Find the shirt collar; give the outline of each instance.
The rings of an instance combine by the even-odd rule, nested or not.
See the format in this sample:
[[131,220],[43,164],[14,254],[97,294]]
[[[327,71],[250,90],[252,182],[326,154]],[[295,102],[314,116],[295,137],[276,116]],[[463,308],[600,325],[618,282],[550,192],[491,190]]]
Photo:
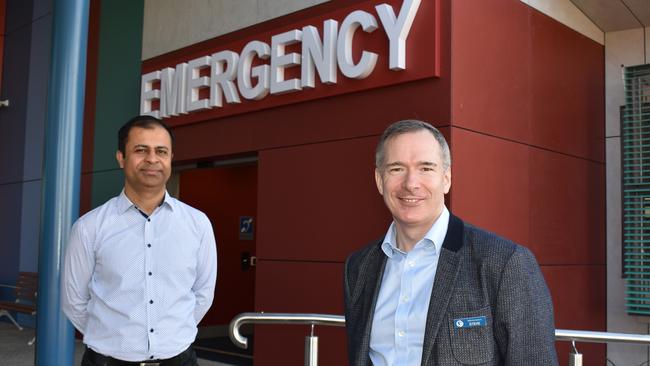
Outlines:
[[[416,248],[418,247],[431,248],[435,250],[441,248],[448,228],[450,214],[445,205],[438,218],[424,236],[422,240],[416,244]],[[383,242],[381,246],[382,251],[391,259],[396,252],[405,253],[396,246],[396,236],[395,223],[393,220],[386,234]]]
[[173,198],[171,197],[167,191],[165,191],[165,195],[164,196],[163,201],[160,206],[166,205],[167,206],[173,211],[175,208],[175,202]]
[[[118,211],[121,214],[125,212],[132,207],[135,207],[134,203],[127,197],[123,189],[118,197],[117,201],[117,205]],[[168,207],[173,211],[175,207],[175,202],[166,190],[163,200],[159,206],[163,206],[164,205]]]

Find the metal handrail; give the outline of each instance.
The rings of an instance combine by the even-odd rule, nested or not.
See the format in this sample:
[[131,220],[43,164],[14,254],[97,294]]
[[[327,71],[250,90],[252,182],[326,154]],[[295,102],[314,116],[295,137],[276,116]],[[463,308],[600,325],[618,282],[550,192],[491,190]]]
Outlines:
[[[242,336],[239,329],[243,324],[295,324],[336,326],[341,327],[345,326],[345,317],[340,315],[318,314],[278,313],[263,313],[248,312],[237,315],[231,322],[229,327],[229,331],[230,338],[234,344],[241,348],[247,349],[248,341],[246,337]],[[555,329],[555,338],[559,341],[571,341],[595,343],[605,343],[609,342],[650,344],[650,335],[644,335],[625,333],[604,332],[577,330]]]
[[650,344],[650,335],[646,335],[626,333],[603,332],[593,331],[574,330],[556,329],[555,332],[555,338],[559,341],[574,341],[594,343],[607,343],[611,342],[616,343],[627,343]]
[[345,317],[340,315],[318,314],[277,313],[266,313],[262,312],[258,313],[250,312],[238,314],[230,323],[229,328],[229,335],[232,342],[239,347],[245,349],[248,347],[248,339],[240,334],[239,328],[245,324],[292,324],[315,325],[320,325],[345,327]]
[[[345,327],[345,317],[340,315],[315,314],[247,312],[239,314],[229,323],[229,335],[231,340],[236,346],[246,349],[248,345],[248,339],[240,334],[240,327],[245,324],[294,324],[311,325],[311,335],[306,337],[305,346],[305,365],[317,365],[318,353],[318,337],[313,336],[314,325]],[[556,341],[567,341],[572,342],[572,351],[570,355],[570,365],[582,365],[582,356],[575,347],[575,342],[606,343],[612,342],[625,343],[650,344],[650,335],[577,330],[555,329],[555,337]]]

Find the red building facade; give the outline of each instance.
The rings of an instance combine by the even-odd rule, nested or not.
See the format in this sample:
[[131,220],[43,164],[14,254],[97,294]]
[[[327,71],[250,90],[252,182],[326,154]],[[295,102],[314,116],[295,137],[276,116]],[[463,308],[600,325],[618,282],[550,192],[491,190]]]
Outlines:
[[[557,328],[601,330],[606,329],[605,280],[604,47],[516,0],[421,0],[405,43],[406,67],[402,70],[389,70],[389,41],[376,8],[382,1],[331,1],[142,62],[143,75],[227,49],[239,53],[251,40],[272,44],[272,36],[313,25],[324,39],[324,20],[334,19],[340,26],[353,11],[362,10],[376,18],[378,26],[371,34],[358,28],[351,39],[352,64],[360,61],[362,50],[378,54],[374,70],[364,79],[347,78],[338,68],[336,84],[323,84],[317,73],[315,87],[230,104],[165,119],[176,133],[175,167],[213,167],[209,169],[180,169],[179,197],[209,213],[217,233],[220,272],[215,303],[203,324],[224,324],[241,311],[343,314],[342,275],[345,256],[384,234],[391,219],[377,192],[373,176],[375,143],[386,126],[400,119],[420,119],[433,123],[449,138],[452,155],[452,187],[446,203],[451,211],[465,220],[523,244],[535,253],[553,295]],[[256,326],[254,351],[255,365],[301,364],[305,326]],[[344,330],[318,327],[322,365],[345,365]],[[255,217],[254,240],[241,240],[236,234],[240,217]],[[581,348],[590,360],[605,360],[605,346],[586,345]],[[240,268],[241,253],[249,253],[258,259],[255,268],[245,271]],[[284,80],[302,77],[299,65],[285,67]],[[302,52],[300,41],[286,47],[285,54]],[[565,361],[569,345],[557,343],[561,361]],[[405,0],[387,2],[398,15]],[[195,99],[210,99],[210,88],[203,88]],[[268,59],[255,58],[251,66],[269,64]],[[196,75],[209,77],[209,66]],[[161,108],[155,100],[151,109]]]

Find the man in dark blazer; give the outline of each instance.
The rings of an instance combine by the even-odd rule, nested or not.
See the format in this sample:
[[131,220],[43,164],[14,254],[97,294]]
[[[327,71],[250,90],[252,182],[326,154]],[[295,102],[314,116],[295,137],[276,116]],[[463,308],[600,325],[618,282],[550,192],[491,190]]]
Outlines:
[[378,189],[394,219],[384,238],[353,254],[346,260],[344,280],[345,313],[350,366],[484,365],[551,366],[558,364],[554,343],[554,323],[551,297],[535,258],[528,249],[466,223],[448,211],[443,199],[451,185],[451,159],[448,145],[442,134],[428,123],[408,119],[391,125],[384,133],[377,147],[375,176]]

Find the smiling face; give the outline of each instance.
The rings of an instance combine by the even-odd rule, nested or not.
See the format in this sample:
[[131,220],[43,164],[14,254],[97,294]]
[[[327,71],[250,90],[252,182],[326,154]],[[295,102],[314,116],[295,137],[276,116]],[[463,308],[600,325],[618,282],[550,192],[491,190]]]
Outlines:
[[164,128],[157,126],[149,128],[134,127],[130,129],[125,146],[124,153],[118,150],[116,157],[121,168],[123,169],[125,177],[125,189],[128,192],[142,192],[144,191],[161,192],[165,190],[165,185],[171,174],[171,163],[172,155],[171,138],[168,132]]
[[406,230],[426,231],[431,227],[442,211],[444,204],[444,195],[449,192],[451,184],[451,173],[450,168],[444,169],[440,145],[431,132],[424,130],[405,133],[394,136],[385,141],[384,150],[384,160],[381,166],[375,170],[375,176],[377,187],[394,219],[397,229],[401,231]]

